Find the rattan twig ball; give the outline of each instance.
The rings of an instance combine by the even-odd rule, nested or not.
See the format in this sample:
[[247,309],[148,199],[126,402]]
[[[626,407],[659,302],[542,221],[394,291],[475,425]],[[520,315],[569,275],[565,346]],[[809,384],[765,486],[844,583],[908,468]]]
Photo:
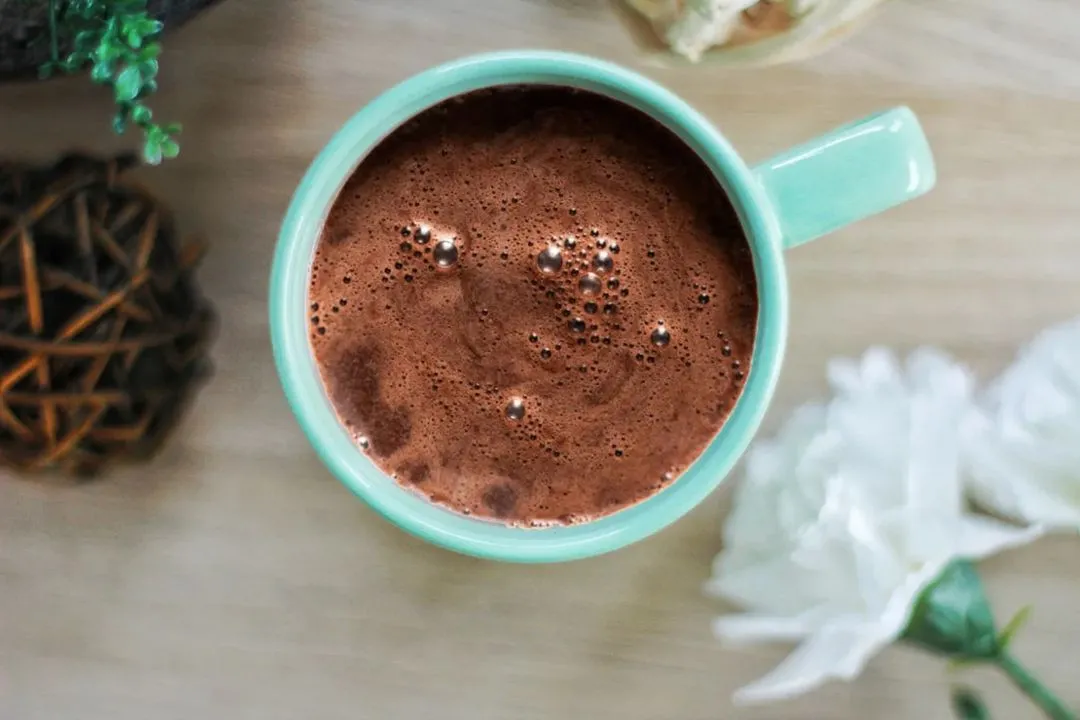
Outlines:
[[70,155],[53,166],[41,168],[0,163],[0,464],[23,471],[61,469],[79,476],[94,475],[108,463],[119,459],[147,457],[160,446],[209,369],[207,351],[215,324],[213,312],[198,290],[192,273],[205,248],[199,243],[180,244],[168,211],[149,193],[120,179],[135,162],[133,155],[104,160]]

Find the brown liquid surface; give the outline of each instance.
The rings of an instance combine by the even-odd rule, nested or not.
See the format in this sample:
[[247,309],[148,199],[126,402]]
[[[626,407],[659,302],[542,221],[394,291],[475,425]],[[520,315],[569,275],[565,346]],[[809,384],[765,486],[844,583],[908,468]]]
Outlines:
[[[581,522],[619,510],[659,491],[695,460],[722,426],[742,390],[754,343],[757,297],[751,255],[738,221],[721,187],[689,148],[653,120],[624,104],[590,93],[534,86],[474,92],[427,110],[381,143],[347,182],[330,214],[313,263],[310,289],[311,341],[324,384],[340,419],[379,466],[402,484],[458,512],[522,525]],[[581,283],[602,248],[612,262],[595,295],[583,293]],[[561,250],[562,268],[549,275],[539,271],[537,255],[551,244]],[[454,240],[457,262],[442,269],[434,259],[438,240]],[[508,418],[515,397],[524,403],[523,418]],[[670,334],[666,346],[651,341],[660,326]]]

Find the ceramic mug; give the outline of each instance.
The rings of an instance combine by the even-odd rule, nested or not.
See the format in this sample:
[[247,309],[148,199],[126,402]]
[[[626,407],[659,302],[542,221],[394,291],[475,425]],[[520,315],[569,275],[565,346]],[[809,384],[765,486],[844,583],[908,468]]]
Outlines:
[[[422,72],[380,95],[347,121],[315,159],[294,194],[278,239],[270,287],[270,325],[277,370],[290,405],[318,455],[344,485],[399,527],[437,545],[474,556],[516,562],[563,561],[602,554],[654,534],[695,507],[720,484],[747,447],[761,421],[774,390],[784,354],[788,317],[788,293],[783,251],[917,196],[932,188],[936,174],[927,141],[914,115],[906,108],[894,108],[842,127],[754,166],[744,161],[709,121],[676,96],[650,80],[618,66],[589,57],[542,51],[512,51],[466,57]],[[338,420],[323,387],[309,343],[307,320],[309,272],[320,232],[341,187],[372,148],[410,118],[445,99],[485,86],[536,83],[575,87],[607,95],[643,111],[676,133],[711,169],[731,199],[751,247],[759,294],[758,333],[745,389],[725,425],[696,461],[672,484],[642,502],[591,522],[563,527],[524,529],[456,514],[403,487],[384,473],[362,452]]]

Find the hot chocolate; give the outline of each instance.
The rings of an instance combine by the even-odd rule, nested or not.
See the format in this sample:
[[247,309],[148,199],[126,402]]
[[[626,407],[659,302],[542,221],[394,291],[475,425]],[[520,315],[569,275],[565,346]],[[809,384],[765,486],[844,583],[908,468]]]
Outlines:
[[341,421],[377,465],[403,485],[457,512],[524,526],[582,522],[617,511],[659,492],[691,464],[721,428],[742,390],[753,350],[758,302],[750,248],[726,194],[700,159],[677,137],[642,112],[597,94],[557,87],[517,86],[473,92],[424,111],[378,145],[347,182],[330,213],[312,265],[310,287],[311,343],[326,391]]

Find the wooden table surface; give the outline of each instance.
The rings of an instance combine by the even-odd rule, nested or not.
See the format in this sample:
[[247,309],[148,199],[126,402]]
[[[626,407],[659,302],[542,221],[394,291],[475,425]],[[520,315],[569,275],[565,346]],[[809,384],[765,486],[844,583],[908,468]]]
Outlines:
[[[823,393],[825,360],[882,342],[905,350],[923,342],[942,345],[990,377],[1037,329],[1080,312],[1080,5],[1073,0],[897,0],[850,42],[816,60],[783,68],[731,71],[705,67],[665,68],[645,62],[607,4],[597,0],[229,0],[167,40],[157,113],[185,124],[182,157],[142,177],[174,206],[185,230],[206,235],[214,244],[200,277],[223,316],[215,377],[172,442],[150,466],[126,468],[98,483],[71,489],[0,477],[0,720],[544,719],[641,720],[948,718],[946,669],[938,662],[902,648],[886,651],[855,684],[837,684],[790,703],[734,709],[730,693],[780,660],[784,647],[724,650],[709,636],[709,620],[722,606],[701,596],[729,493],[722,492],[675,526],[634,547],[598,559],[545,568],[498,565],[448,554],[404,535],[351,497],[319,463],[289,414],[272,367],[266,320],[267,276],[278,223],[306,164],[340,124],[378,91],[435,62],[478,50],[530,46],[587,52],[622,62],[663,82],[701,108],[751,160],[883,106],[906,102],[920,115],[937,154],[940,186],[928,197],[790,253],[792,328],[787,366],[767,426],[772,428],[793,406]],[[1018,642],[1018,652],[1075,706],[1080,622],[1080,539],[1056,537],[983,564],[1000,615],[1032,602],[1036,614]],[[124,145],[108,133],[110,98],[79,79],[0,88],[0,154],[44,160],[72,146],[111,151]],[[987,692],[1002,719],[1035,716],[993,673],[975,671],[969,680]]]

